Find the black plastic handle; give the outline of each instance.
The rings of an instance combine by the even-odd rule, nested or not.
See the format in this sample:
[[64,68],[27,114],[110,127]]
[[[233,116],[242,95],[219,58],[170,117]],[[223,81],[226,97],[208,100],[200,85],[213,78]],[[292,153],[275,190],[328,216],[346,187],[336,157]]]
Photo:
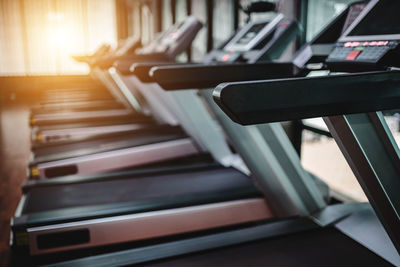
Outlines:
[[214,91],[213,95],[216,102],[232,120],[240,124],[246,125],[281,121],[294,120],[315,117],[329,116],[387,110],[400,108],[400,71],[383,71],[358,74],[350,74],[320,77],[300,78],[221,84]]
[[193,64],[174,66],[155,67],[150,70],[150,75],[163,89],[168,90],[197,89],[212,88],[223,82],[245,81],[278,78],[293,77],[295,70],[293,63],[258,63],[254,64],[238,63],[236,64],[223,64],[213,65]]
[[147,83],[151,82],[155,82],[153,78],[153,77],[150,76],[150,71],[153,67],[168,66],[177,66],[187,64],[187,63],[167,62],[156,62],[152,63],[134,63],[134,64],[130,66],[130,74],[133,75],[137,76],[141,81],[142,82]]

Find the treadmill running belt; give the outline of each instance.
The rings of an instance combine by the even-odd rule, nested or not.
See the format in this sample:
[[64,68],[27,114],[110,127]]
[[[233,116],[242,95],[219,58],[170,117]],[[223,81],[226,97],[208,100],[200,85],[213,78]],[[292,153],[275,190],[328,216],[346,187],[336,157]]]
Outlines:
[[145,200],[148,201],[172,198],[183,199],[188,196],[192,196],[207,195],[217,195],[220,201],[229,200],[235,195],[243,195],[260,196],[260,192],[255,188],[249,178],[235,169],[218,167],[210,169],[184,172],[176,174],[138,177],[131,179],[124,178],[106,181],[81,183],[77,184],[69,184],[61,186],[52,186],[32,188],[26,195],[29,199],[24,207],[23,214],[28,214],[32,213],[77,207],[115,203],[120,203]]
[[155,262],[147,264],[143,264],[138,266],[158,267],[165,266],[183,267],[190,266],[227,266],[231,267],[244,266],[298,267],[301,266],[307,267],[316,266],[326,267],[361,266],[372,266],[376,267],[381,266],[394,266],[343,234],[334,228],[326,228],[280,237],[224,248],[206,252],[193,254]]

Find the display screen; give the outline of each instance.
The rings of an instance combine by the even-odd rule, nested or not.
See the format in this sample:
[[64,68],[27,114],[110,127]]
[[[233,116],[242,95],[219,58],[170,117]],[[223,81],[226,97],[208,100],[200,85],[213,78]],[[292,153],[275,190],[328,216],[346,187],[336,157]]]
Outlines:
[[379,35],[385,35],[400,34],[400,0],[381,0],[377,2],[377,3],[351,32],[346,36],[356,36]]
[[237,42],[238,44],[245,45],[249,43],[267,24],[268,23],[260,23],[252,26]]

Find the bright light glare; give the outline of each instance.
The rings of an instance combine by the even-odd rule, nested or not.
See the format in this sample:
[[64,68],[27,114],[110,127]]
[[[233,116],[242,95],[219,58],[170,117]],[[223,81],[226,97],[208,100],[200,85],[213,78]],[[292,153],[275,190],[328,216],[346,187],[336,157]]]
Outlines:
[[76,40],[77,38],[73,31],[69,28],[60,26],[61,27],[52,27],[51,31],[48,32],[48,41],[50,48],[55,49],[64,53],[68,53],[68,54],[77,52],[77,45]]
[[64,15],[63,13],[55,12],[52,12],[48,13],[48,19],[53,22],[59,22],[63,20],[64,19]]
[[68,23],[65,19],[64,14],[59,12],[50,12],[47,16],[49,21],[48,26],[47,35],[47,39],[49,47],[65,54],[66,53],[68,54],[76,52],[77,46],[76,42],[77,38],[77,34],[72,30],[74,29],[73,24]]
[[51,45],[58,45],[56,46],[67,45],[68,47],[68,44],[67,44],[69,40],[68,35],[70,34],[64,29],[58,29],[50,34],[49,41]]

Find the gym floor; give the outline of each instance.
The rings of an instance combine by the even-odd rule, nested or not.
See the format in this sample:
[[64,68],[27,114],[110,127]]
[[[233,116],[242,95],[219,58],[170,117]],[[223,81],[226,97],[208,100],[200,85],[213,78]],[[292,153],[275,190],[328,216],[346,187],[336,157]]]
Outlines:
[[10,225],[10,219],[13,215],[21,197],[21,186],[26,177],[26,168],[30,153],[30,147],[29,136],[30,132],[28,123],[29,111],[29,104],[14,93],[8,93],[5,89],[0,96],[0,266],[7,266],[9,261],[10,253],[9,247]]
[[303,136],[302,151],[301,159],[303,167],[326,182],[335,193],[342,199],[346,199],[350,201],[358,201],[365,202],[367,199],[364,193],[336,143],[332,138],[320,137],[316,140],[303,140],[308,139]]

